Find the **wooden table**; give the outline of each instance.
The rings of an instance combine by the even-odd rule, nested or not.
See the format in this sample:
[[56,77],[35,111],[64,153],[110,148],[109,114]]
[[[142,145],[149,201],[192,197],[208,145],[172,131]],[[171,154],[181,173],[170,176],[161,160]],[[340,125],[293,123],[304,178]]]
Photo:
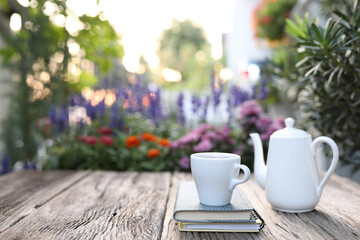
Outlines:
[[264,191],[260,189],[253,179],[246,183],[241,185],[241,189],[254,207],[267,223],[260,233],[201,233],[179,232],[177,223],[172,218],[172,214],[177,188],[180,181],[193,179],[190,174],[178,173],[152,173],[89,171],[55,171],[47,172],[21,171],[0,177],[0,239],[342,239],[360,239],[360,185],[348,179],[333,175],[324,190],[322,198],[315,211],[301,214],[293,214],[277,212],[270,207],[266,200]]

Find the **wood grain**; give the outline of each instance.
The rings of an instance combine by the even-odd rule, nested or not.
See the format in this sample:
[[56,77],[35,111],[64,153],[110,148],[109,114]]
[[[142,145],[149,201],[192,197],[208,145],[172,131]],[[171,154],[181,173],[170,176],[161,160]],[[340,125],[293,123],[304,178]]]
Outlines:
[[16,172],[0,177],[0,233],[11,227],[27,217],[37,209],[78,182],[91,173],[89,172],[57,171],[40,172],[30,171],[22,171]]
[[337,176],[333,176],[325,188],[320,202],[314,211],[307,213],[298,214],[284,213],[273,210],[266,200],[265,192],[257,185],[253,176],[248,183],[240,185],[240,188],[253,206],[263,218],[266,224],[264,228],[258,233],[209,233],[179,232],[177,222],[172,219],[172,210],[175,201],[176,189],[180,181],[191,179],[191,176],[182,174],[175,174],[172,179],[172,185],[169,194],[169,199],[164,224],[164,231],[161,239],[261,239],[360,239],[360,227],[359,223],[360,209],[360,185],[347,179]]
[[284,213],[273,210],[266,200],[265,193],[256,183],[254,178],[240,186],[241,190],[265,221],[266,225],[259,233],[211,233],[179,232],[178,224],[172,217],[175,200],[178,186],[181,181],[193,179],[190,173],[149,173],[96,171],[92,172],[79,172],[63,171],[45,172],[22,171],[0,177],[0,239],[340,239],[360,239],[360,185],[348,179],[333,175],[324,190],[322,197],[314,212],[299,214]]
[[21,221],[4,232],[0,236],[1,239],[136,239],[156,239],[160,238],[171,177],[170,173],[131,173],[105,172],[97,171],[90,175],[74,186],[40,207],[26,218]]

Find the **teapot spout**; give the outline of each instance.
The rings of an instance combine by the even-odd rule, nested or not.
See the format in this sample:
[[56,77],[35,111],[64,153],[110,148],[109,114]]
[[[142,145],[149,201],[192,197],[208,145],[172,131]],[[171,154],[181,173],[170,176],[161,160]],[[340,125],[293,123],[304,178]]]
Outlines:
[[251,133],[250,136],[253,142],[254,148],[254,172],[257,183],[264,189],[265,189],[265,182],[267,170],[267,168],[264,161],[264,157],[262,144],[261,139],[258,133]]

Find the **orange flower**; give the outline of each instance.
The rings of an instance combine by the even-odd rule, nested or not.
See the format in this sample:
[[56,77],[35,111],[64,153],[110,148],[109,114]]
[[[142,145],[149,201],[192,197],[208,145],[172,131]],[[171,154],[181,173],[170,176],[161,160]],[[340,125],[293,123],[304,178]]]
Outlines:
[[160,151],[159,149],[151,148],[153,149],[149,149],[148,154],[147,153],[148,158],[154,158],[159,156],[160,155]]
[[130,135],[132,136],[128,136],[126,140],[126,147],[129,148],[134,147],[132,146],[139,147],[140,143],[140,141],[138,137],[134,135]]
[[170,147],[171,144],[169,140],[165,138],[163,140],[162,138],[159,142],[159,146],[160,145],[164,147]]
[[141,137],[141,139],[146,141],[157,142],[157,137],[149,133],[143,133]]

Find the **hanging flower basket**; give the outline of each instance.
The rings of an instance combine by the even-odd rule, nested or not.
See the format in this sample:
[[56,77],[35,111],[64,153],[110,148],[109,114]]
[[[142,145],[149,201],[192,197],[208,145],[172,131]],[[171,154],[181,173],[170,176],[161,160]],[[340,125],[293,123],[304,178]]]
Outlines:
[[268,41],[270,47],[277,46],[282,42],[285,37],[285,31],[286,19],[290,17],[291,11],[296,4],[298,0],[263,0],[255,9],[253,13],[253,26],[256,38],[264,39]]

